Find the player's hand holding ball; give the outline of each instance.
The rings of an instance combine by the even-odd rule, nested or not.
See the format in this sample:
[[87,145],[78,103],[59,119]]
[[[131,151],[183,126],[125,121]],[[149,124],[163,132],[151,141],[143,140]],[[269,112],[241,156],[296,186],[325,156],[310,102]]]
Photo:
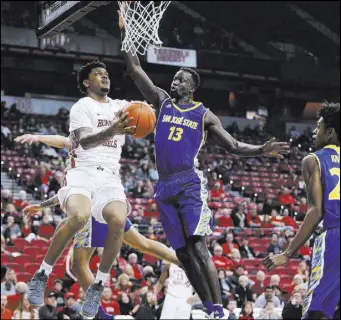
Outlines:
[[116,116],[111,125],[111,127],[113,135],[132,135],[134,134],[136,130],[136,126],[131,126],[132,122],[134,119],[133,117],[129,117],[129,113],[124,111],[124,110],[119,111]]

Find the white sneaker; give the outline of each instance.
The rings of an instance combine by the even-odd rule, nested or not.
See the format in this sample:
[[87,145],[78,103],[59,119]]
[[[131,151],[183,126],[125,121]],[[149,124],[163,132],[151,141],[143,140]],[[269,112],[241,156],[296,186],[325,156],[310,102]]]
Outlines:
[[199,310],[193,310],[191,311],[191,315],[193,320],[202,319],[211,319],[209,315],[203,311],[198,309]]

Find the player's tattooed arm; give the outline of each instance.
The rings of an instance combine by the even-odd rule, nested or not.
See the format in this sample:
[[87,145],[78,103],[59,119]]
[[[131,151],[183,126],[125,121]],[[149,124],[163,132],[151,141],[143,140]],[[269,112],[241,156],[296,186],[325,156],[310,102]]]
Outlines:
[[124,113],[122,111],[117,114],[115,119],[113,120],[111,125],[107,128],[97,133],[93,134],[91,128],[86,127],[82,127],[73,131],[75,137],[76,137],[77,141],[82,147],[85,151],[86,150],[97,147],[101,145],[105,142],[109,140],[116,135],[127,135],[134,134],[137,126],[130,126],[131,120],[134,118],[128,118],[129,113]]
[[265,156],[274,157],[281,159],[284,159],[283,154],[289,154],[289,146],[287,143],[279,142],[275,142],[274,138],[267,142],[263,145],[252,145],[241,142],[232,137],[223,127],[218,117],[216,117],[209,109],[205,118],[205,130],[207,130],[211,139],[219,146],[223,148],[233,155],[238,156],[249,157],[265,155]]
[[53,197],[46,200],[42,202],[41,201],[40,207],[42,208],[46,208],[55,206],[59,205],[59,202],[58,195],[57,195],[53,196]]
[[307,198],[308,206],[308,210],[303,223],[301,227],[298,232],[289,246],[286,250],[285,253],[289,258],[295,254],[306,242],[312,235],[314,231],[323,218],[323,190],[321,181],[320,172],[319,166],[316,159],[314,155],[310,155],[303,159],[302,170],[306,186]]
[[[127,71],[140,91],[147,101],[153,104],[155,108],[159,108],[161,101],[165,100],[168,96],[166,92],[159,88],[155,86],[153,82],[142,68],[139,59],[137,55],[133,56],[130,52],[123,51],[124,59],[127,67]],[[121,30],[121,37],[123,41],[125,33],[123,21],[119,13],[119,26]]]

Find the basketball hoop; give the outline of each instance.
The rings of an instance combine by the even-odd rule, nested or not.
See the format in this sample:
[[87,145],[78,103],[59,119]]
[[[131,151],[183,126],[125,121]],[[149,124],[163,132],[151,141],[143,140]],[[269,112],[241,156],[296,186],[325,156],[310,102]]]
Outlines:
[[142,1],[118,1],[119,6],[125,29],[125,37],[122,43],[122,51],[131,52],[133,56],[137,53],[144,55],[148,49],[149,45],[159,48],[161,47],[162,43],[158,35],[159,23],[165,11],[171,2],[172,1],[157,1],[159,2],[150,1],[146,4],[143,4]]

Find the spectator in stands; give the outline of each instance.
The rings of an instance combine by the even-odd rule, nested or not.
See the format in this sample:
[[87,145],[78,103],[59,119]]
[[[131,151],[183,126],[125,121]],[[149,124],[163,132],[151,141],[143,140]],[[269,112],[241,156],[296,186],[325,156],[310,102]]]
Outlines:
[[267,303],[272,301],[276,309],[280,307],[280,303],[279,299],[275,296],[274,290],[271,286],[267,286],[265,289],[265,292],[262,294],[256,299],[254,307],[257,308],[265,308]]
[[280,286],[280,283],[281,279],[279,275],[277,274],[275,274],[271,276],[270,281],[270,286]]
[[278,243],[279,238],[277,234],[275,233],[273,233],[271,238],[271,242],[267,249],[268,254],[269,253],[278,254],[281,252],[281,249]]
[[157,301],[156,296],[153,292],[149,291],[142,297],[142,304],[138,311],[136,316],[135,318],[136,320],[141,319],[157,319],[156,311],[156,307]]
[[296,201],[292,195],[290,193],[290,189],[288,187],[284,187],[283,191],[279,198],[279,201],[281,205],[287,206],[291,206],[295,204],[296,202]]
[[1,320],[11,320],[13,315],[13,312],[9,309],[6,308],[8,302],[7,297],[6,295],[1,294]]
[[308,281],[309,277],[309,268],[307,262],[305,260],[301,260],[298,267],[298,271],[297,273],[301,275],[304,282]]
[[240,265],[236,266],[236,267],[233,273],[233,274],[230,279],[231,279],[231,281],[236,287],[239,283],[239,277],[245,274],[245,270],[244,266]]
[[252,286],[252,290],[254,294],[256,294],[257,297],[261,295],[264,292],[265,288],[265,279],[266,277],[264,272],[260,270],[257,272],[255,284]]
[[21,226],[21,232],[23,236],[24,237],[26,238],[27,237],[32,233],[32,229],[31,222],[27,217],[23,217],[22,223]]
[[231,217],[230,209],[225,208],[220,211],[221,216],[218,219],[218,225],[221,227],[225,227],[225,228],[229,227],[233,227],[234,226],[233,221]]
[[101,299],[101,304],[104,310],[107,314],[114,315],[120,315],[120,308],[118,302],[114,301],[113,299],[113,295],[112,291],[110,287],[105,287],[102,294]]
[[36,176],[32,184],[32,186],[33,190],[37,189],[39,192],[41,201],[43,198],[44,200],[44,196],[47,192],[48,191],[49,179],[47,168],[45,165],[41,165],[39,171],[39,172]]
[[283,211],[283,218],[282,220],[285,226],[288,226],[293,228],[294,229],[298,229],[298,227],[296,223],[292,217],[290,216],[290,212],[288,208],[285,208]]
[[142,279],[143,269],[141,265],[139,263],[138,265],[137,258],[138,258],[136,254],[135,253],[131,253],[128,257],[128,262],[132,267],[134,271],[134,278],[138,280]]
[[246,302],[242,307],[242,309],[239,316],[238,320],[254,320],[253,311],[253,306],[252,302]]
[[296,286],[294,290],[294,294],[295,292],[299,292],[301,294],[302,298],[303,302],[304,301],[307,295],[308,289],[308,285],[306,283],[302,283],[302,284]]
[[243,237],[241,245],[239,250],[242,258],[250,259],[254,259],[256,256],[252,247],[249,247],[248,240],[248,238],[247,237]]
[[56,309],[57,311],[57,305],[56,296],[54,292],[50,292],[47,296],[46,300],[46,304],[39,309],[39,319],[57,319],[57,314]]
[[53,291],[55,293],[57,304],[57,308],[65,306],[64,305],[64,301],[65,291],[66,291],[63,287],[63,281],[60,279],[58,279],[54,281],[53,286],[54,286]]
[[248,226],[251,228],[260,228],[262,224],[262,222],[259,216],[256,208],[253,208],[248,215],[247,222],[248,220]]
[[309,239],[299,251],[299,254],[302,258],[306,260],[310,260],[311,257],[312,249],[310,245],[310,242]]
[[13,315],[13,319],[25,319],[30,320],[39,319],[39,317],[38,310],[30,305],[27,294],[24,294],[21,299],[20,302],[19,307],[14,311]]
[[283,298],[283,293],[280,287],[281,286],[274,285],[273,287],[275,295],[279,300],[280,302],[280,307],[283,308],[285,301],[284,296]]
[[212,257],[213,262],[218,271],[218,269],[232,270],[233,264],[230,259],[229,259],[225,256],[223,256],[223,248],[219,245],[217,244],[214,248],[214,254]]
[[238,309],[239,308],[240,308],[247,302],[253,302],[252,292],[248,285],[249,280],[247,276],[243,275],[244,276],[240,276],[238,280],[239,284],[236,286],[235,290],[234,297],[237,302]]
[[119,302],[120,311],[121,315],[131,315],[131,312],[133,309],[134,308],[130,298],[128,294],[124,292],[121,295]]
[[76,302],[72,307],[77,313],[80,313],[81,311],[81,309],[85,301],[85,293],[82,287],[79,287],[78,292],[78,298]]
[[248,227],[247,220],[245,214],[244,209],[242,205],[238,205],[233,211],[232,210],[231,217],[234,223],[235,227],[239,227],[241,228]]
[[[130,282],[129,274],[123,273],[118,278],[114,294],[116,296],[122,295],[120,294],[125,293],[129,293],[132,286],[132,282]],[[128,266],[132,267],[130,265],[126,265]]]
[[25,208],[25,207],[29,205],[29,203],[26,198],[27,198],[27,194],[26,191],[22,190],[19,193],[19,199],[14,199],[13,201],[14,207],[15,205],[16,210],[20,211]]
[[269,198],[264,204],[262,212],[263,215],[270,215],[273,208],[273,202],[271,198]]
[[209,191],[210,201],[221,201],[223,198],[225,194],[223,189],[222,188],[220,183],[219,182],[215,182],[214,187],[213,189]]
[[144,188],[143,197],[147,199],[149,199],[153,198],[154,194],[154,188],[152,182],[150,180],[146,180],[146,182]]
[[50,216],[47,212],[47,214],[44,214],[42,220],[41,224],[39,227],[38,232],[39,236],[44,238],[47,239],[51,238],[52,237],[54,232],[54,228],[50,222]]
[[258,319],[269,319],[274,320],[281,319],[281,315],[280,315],[275,311],[275,307],[273,302],[272,301],[268,301],[266,304],[265,308],[262,310],[257,318]]
[[237,318],[235,311],[236,311],[237,307],[237,302],[234,300],[230,300],[228,304],[227,308],[229,312],[229,315],[228,319],[231,320],[236,320]]
[[1,125],[1,144],[4,148],[5,150],[12,149],[13,149],[13,142],[12,133],[10,129],[4,125]]
[[229,232],[226,234],[225,241],[226,241],[222,246],[224,253],[224,254],[228,256],[231,252],[231,250],[235,248],[237,249],[239,248],[238,244],[234,241],[234,237],[233,233]]
[[3,234],[5,239],[5,242],[8,244],[13,245],[13,240],[14,240],[21,236],[21,231],[19,226],[15,223],[14,222],[14,217],[10,215],[7,219],[7,225],[4,230]]
[[264,215],[264,216],[263,220],[262,225],[261,227],[265,229],[272,229],[273,227],[272,222],[271,224],[271,219],[270,215]]
[[67,292],[65,295],[64,299],[65,301],[65,305],[63,309],[59,312],[57,314],[57,319],[60,320],[58,319],[62,320],[65,319],[65,316],[69,317],[69,319],[74,320],[80,320],[82,319],[81,315],[74,310],[73,306],[75,305],[76,301],[75,295],[71,292]]
[[220,286],[221,293],[222,297],[223,305],[225,306],[227,305],[229,300],[228,298],[229,294],[233,292],[233,285],[227,276],[226,270],[224,269],[218,269],[218,275]]
[[144,189],[144,185],[143,181],[139,180],[138,179],[136,186],[137,187],[135,187],[129,191],[132,192],[132,197],[135,198],[141,198],[143,197]]
[[294,291],[295,287],[303,283],[304,283],[301,275],[300,274],[296,274],[293,279],[291,284],[289,288],[289,291],[292,292]]
[[[8,217],[10,216],[14,217],[15,222],[16,221],[20,221],[21,215],[16,211],[15,207],[12,203],[8,203],[6,206],[6,211],[3,217],[2,223],[5,224],[9,223],[8,222]],[[3,231],[5,228],[5,227],[3,224],[2,227]]]
[[56,171],[54,175],[54,176],[49,183],[48,190],[48,192],[49,198],[54,196],[54,195],[58,193],[58,191],[61,187],[61,183],[64,176],[64,174],[60,171]]
[[233,248],[235,249],[232,249],[230,254],[229,256],[233,264],[233,269],[235,269],[238,265],[242,265],[243,263],[239,249]]
[[283,320],[297,319],[301,319],[302,315],[303,301],[300,293],[296,292],[291,296],[290,300],[284,307],[282,312],[282,316]]

